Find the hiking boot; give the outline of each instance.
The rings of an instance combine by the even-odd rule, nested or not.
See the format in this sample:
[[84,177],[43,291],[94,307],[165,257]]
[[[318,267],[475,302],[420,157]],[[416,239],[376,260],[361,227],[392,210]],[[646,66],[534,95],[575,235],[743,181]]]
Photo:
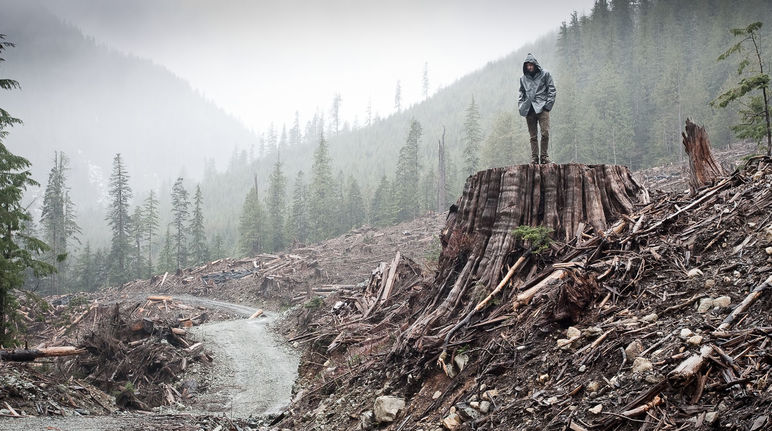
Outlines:
[[533,164],[539,164],[539,158],[537,156],[533,156],[530,163]]
[[545,155],[541,157],[541,164],[547,164],[551,163],[551,162],[548,156]]

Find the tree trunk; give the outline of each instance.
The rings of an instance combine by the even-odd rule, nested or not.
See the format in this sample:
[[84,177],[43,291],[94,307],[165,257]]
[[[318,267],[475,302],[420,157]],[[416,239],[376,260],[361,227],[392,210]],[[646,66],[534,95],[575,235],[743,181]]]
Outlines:
[[682,132],[683,142],[686,152],[689,157],[690,171],[690,187],[692,194],[704,186],[713,183],[717,178],[727,175],[714,158],[711,151],[709,138],[705,128],[697,125],[687,118],[685,128],[685,132]]
[[51,357],[77,355],[85,353],[85,350],[72,346],[61,346],[59,347],[54,347],[38,349],[26,349],[4,350],[0,350],[0,360],[7,361],[29,362],[39,357]]
[[[435,331],[431,337],[426,336],[432,328],[446,323],[463,302],[474,307],[475,301],[462,301],[464,296],[486,295],[494,289],[512,264],[526,253],[528,246],[511,233],[518,226],[541,226],[551,229],[551,238],[560,241],[568,241],[581,234],[585,226],[591,226],[596,233],[604,232],[615,220],[633,213],[636,204],[648,203],[648,192],[636,182],[627,167],[614,165],[548,164],[530,164],[490,169],[480,172],[468,178],[461,198],[451,208],[441,236],[442,250],[438,265],[438,272],[433,290],[434,298],[395,344],[395,351],[401,351],[409,346],[420,347],[437,344],[444,335],[443,330]],[[470,288],[480,291],[469,292]]]

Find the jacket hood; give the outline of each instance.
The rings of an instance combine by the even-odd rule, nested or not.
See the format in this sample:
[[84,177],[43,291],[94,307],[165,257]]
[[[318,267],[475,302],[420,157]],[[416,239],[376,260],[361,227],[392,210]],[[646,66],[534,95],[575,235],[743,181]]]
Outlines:
[[523,74],[527,74],[528,73],[526,69],[526,63],[533,63],[536,67],[536,71],[535,75],[542,71],[542,69],[535,57],[530,53],[528,53],[523,63]]

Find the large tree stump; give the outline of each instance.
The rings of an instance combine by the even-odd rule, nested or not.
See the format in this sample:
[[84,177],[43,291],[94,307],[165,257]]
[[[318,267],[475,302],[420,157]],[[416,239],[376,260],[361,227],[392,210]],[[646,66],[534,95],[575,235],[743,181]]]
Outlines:
[[698,126],[687,118],[686,123],[685,130],[682,134],[682,141],[689,159],[690,171],[690,189],[693,195],[699,189],[706,185],[712,184],[718,178],[726,175],[725,171],[717,162],[713,156],[707,132],[703,126]]
[[[584,226],[591,227],[597,234],[605,231],[611,223],[633,212],[636,204],[648,203],[648,193],[633,177],[627,167],[610,165],[550,164],[528,164],[484,170],[468,178],[462,196],[452,207],[441,235],[442,248],[434,288],[435,297],[395,344],[395,348],[398,352],[410,345],[420,347],[425,344],[435,345],[450,329],[431,332],[431,329],[447,322],[453,316],[472,286],[486,294],[493,290],[507,271],[506,265],[511,265],[525,253],[525,247],[511,232],[520,225],[547,227],[552,230],[551,236],[557,240],[566,242],[581,234]],[[473,301],[466,301],[467,308],[474,307]]]

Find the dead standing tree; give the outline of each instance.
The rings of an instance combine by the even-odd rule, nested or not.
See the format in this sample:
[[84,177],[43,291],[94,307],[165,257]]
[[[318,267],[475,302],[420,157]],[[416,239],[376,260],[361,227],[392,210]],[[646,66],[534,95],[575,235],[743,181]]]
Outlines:
[[[473,313],[479,304],[468,298],[481,298],[491,293],[501,281],[525,287],[519,277],[512,277],[515,270],[527,274],[536,266],[522,262],[530,257],[529,247],[511,233],[518,226],[543,226],[551,230],[553,239],[566,242],[582,234],[589,228],[601,236],[611,223],[634,212],[635,205],[648,202],[648,192],[636,182],[627,167],[607,165],[553,164],[540,165],[530,164],[490,169],[479,172],[468,179],[462,196],[450,210],[445,227],[441,233],[442,251],[432,292],[433,297],[411,325],[401,334],[392,351],[398,355],[410,346],[420,349],[436,347],[457,329],[459,317]],[[565,271],[561,275],[547,277],[543,283],[553,283],[566,276]],[[487,297],[482,306],[488,303]]]
[[720,177],[727,176],[724,171],[714,158],[710,146],[710,141],[704,126],[698,126],[687,118],[686,123],[685,130],[682,134],[684,148],[689,158],[690,172],[690,188],[693,196],[698,189],[713,183]]

